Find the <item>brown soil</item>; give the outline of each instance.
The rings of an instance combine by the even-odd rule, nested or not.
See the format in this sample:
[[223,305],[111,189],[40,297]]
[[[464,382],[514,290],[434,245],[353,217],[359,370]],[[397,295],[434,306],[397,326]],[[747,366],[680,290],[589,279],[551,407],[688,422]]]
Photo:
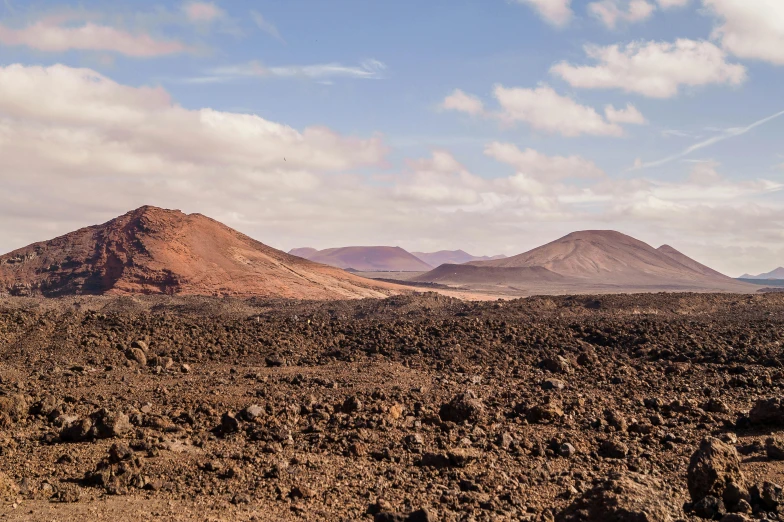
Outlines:
[[[784,426],[756,426],[752,419],[783,420],[783,407],[747,416],[757,400],[783,396],[784,296],[666,294],[535,298],[487,303],[461,301],[434,294],[374,300],[316,302],[155,296],[0,299],[0,477],[10,484],[0,502],[0,520],[410,520],[472,521],[521,520],[699,520],[688,511],[687,467],[701,440],[708,435],[726,440],[738,450],[745,483],[767,493],[763,501],[751,499],[754,509],[775,521],[784,500],[762,482],[784,483],[784,468],[765,440]],[[626,518],[610,518],[621,507],[630,510]]]
[[200,214],[186,215],[180,212],[150,207],[143,207],[102,225],[85,228],[52,240],[31,245],[0,257],[0,293],[8,292],[14,295],[33,295],[56,296],[80,294],[176,294],[258,297],[281,297],[303,299],[338,299],[388,296],[406,291],[401,287],[357,277],[344,271],[314,263],[271,248]]

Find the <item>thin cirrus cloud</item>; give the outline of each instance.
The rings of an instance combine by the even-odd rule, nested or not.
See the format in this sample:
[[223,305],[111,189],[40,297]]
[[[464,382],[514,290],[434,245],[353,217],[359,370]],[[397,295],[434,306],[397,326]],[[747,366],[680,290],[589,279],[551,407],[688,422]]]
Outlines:
[[268,67],[258,62],[253,62],[246,64],[216,68],[209,71],[203,76],[185,79],[186,83],[225,83],[252,78],[298,78],[324,82],[328,82],[336,78],[371,79],[382,79],[387,68],[384,63],[373,59],[362,61],[358,66],[348,66],[338,63],[332,63],[308,65],[303,66],[297,65]]
[[282,36],[277,27],[263,16],[262,14],[256,11],[251,11],[251,17],[257,27],[270,36],[280,41],[286,43]]
[[654,98],[670,98],[676,96],[683,86],[694,87],[715,84],[739,85],[745,82],[747,75],[744,65],[728,62],[726,53],[711,42],[679,39],[673,43],[651,41],[607,46],[587,45],[584,49],[587,57],[598,63],[594,65],[574,65],[565,61],[555,64],[551,69],[551,73],[562,78],[573,87],[593,89],[618,89]]
[[157,39],[146,33],[133,33],[117,28],[88,21],[77,25],[68,25],[73,21],[69,16],[44,18],[21,28],[13,28],[0,23],[0,44],[8,46],[23,46],[40,51],[57,53],[73,50],[112,52],[135,58],[150,58],[177,54],[189,51],[188,46],[176,40]]
[[784,115],[784,111],[780,111],[744,127],[737,127],[726,129],[719,134],[710,138],[692,145],[678,153],[659,160],[648,162],[643,162],[639,159],[635,162],[634,169],[639,169],[660,166],[685,157],[694,152],[703,149],[732,138],[744,135],[752,130],[778,118]]
[[519,123],[527,123],[532,129],[552,134],[558,134],[568,137],[575,137],[583,135],[604,136],[624,136],[624,129],[617,123],[638,123],[645,121],[637,109],[630,105],[626,109],[609,111],[608,116],[615,117],[616,122],[604,117],[592,107],[582,105],[570,97],[561,95],[549,86],[543,85],[534,89],[518,88],[508,88],[498,84],[494,90],[494,96],[499,105],[499,111],[485,111],[482,100],[458,89],[444,99],[440,108],[469,114],[475,116],[479,115],[496,119],[508,125]]

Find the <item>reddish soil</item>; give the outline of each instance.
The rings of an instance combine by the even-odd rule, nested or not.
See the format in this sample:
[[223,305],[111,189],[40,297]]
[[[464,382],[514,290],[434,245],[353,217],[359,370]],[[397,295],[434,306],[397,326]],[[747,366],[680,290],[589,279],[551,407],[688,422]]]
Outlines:
[[85,228],[52,240],[31,245],[0,257],[0,294],[54,296],[88,294],[170,294],[260,297],[281,297],[303,299],[333,299],[381,297],[407,291],[403,287],[364,279],[340,270],[305,260],[274,249],[200,214],[187,215],[180,212],[150,207],[143,207],[101,225]]
[[726,521],[779,520],[784,509],[784,445],[779,438],[784,428],[784,293],[754,296],[677,294],[535,298],[478,304],[429,294],[385,299],[327,302],[162,296],[0,298],[0,520],[190,520],[415,521],[652,522],[696,521],[710,508],[718,521],[729,508],[739,512]]

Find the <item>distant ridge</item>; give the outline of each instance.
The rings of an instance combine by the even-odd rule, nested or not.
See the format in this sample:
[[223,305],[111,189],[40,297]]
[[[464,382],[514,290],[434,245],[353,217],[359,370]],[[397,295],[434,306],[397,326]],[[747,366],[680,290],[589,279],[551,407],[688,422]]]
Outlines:
[[301,248],[290,251],[291,255],[298,255],[312,261],[343,269],[351,269],[361,272],[395,271],[408,272],[421,272],[431,270],[433,267],[400,247],[376,246],[353,246],[351,247],[334,248],[319,251],[314,249]]
[[[749,285],[736,281],[689,258],[673,248],[666,245],[658,249],[627,235],[614,231],[594,230],[575,232],[525,253],[499,260],[470,262],[462,266],[481,268],[484,272],[470,272],[466,269],[458,270],[448,265],[442,270],[437,269],[422,275],[413,280],[421,282],[449,282],[453,284],[492,285],[511,283],[518,285],[533,285],[544,290],[542,276],[546,275],[549,281],[566,292],[582,288],[609,289],[631,288],[640,289],[663,289],[749,291]],[[548,270],[547,274],[530,270],[541,269]],[[512,273],[508,269],[529,269]]]
[[278,251],[203,215],[145,206],[103,224],[84,228],[57,238],[25,247],[0,257],[0,294],[56,296],[90,294],[173,294],[276,297],[303,299],[335,299],[380,297],[405,291],[404,287],[367,280],[334,268],[321,265]]
[[739,279],[756,279],[765,280],[784,279],[784,267],[780,267],[772,271],[764,274],[754,275],[745,274]]
[[474,261],[483,261],[501,259],[507,257],[503,255],[493,256],[474,256],[462,250],[449,251],[445,250],[429,253],[419,252],[412,252],[412,254],[426,263],[434,267],[444,264],[462,264]]

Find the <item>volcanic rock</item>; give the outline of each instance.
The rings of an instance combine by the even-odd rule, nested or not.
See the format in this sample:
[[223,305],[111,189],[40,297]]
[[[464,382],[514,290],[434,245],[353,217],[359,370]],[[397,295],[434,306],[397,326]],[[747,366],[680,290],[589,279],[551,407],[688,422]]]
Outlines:
[[740,468],[740,460],[735,448],[715,438],[707,437],[700,444],[699,449],[692,455],[687,472],[687,483],[689,492],[693,501],[697,503],[707,496],[712,496],[722,499],[731,511],[741,498],[748,498],[745,480]]
[[673,516],[678,510],[671,500],[672,493],[666,490],[662,482],[650,476],[629,473],[625,475],[614,475],[587,492],[554,518],[557,522],[670,522],[674,520]]

